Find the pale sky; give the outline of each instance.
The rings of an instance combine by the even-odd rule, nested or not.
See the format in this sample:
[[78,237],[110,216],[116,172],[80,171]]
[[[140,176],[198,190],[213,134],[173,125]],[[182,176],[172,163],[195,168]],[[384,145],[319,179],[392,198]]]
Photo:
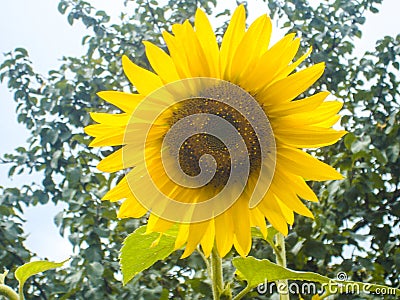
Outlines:
[[[27,49],[36,71],[46,75],[49,70],[56,69],[62,56],[78,56],[84,54],[84,50],[80,41],[85,34],[85,27],[76,21],[71,27],[65,17],[57,11],[58,0],[15,0],[4,2],[0,11],[0,62],[5,58],[1,55],[17,47],[22,47]],[[27,220],[25,227],[26,231],[29,235],[26,245],[40,257],[55,260],[63,260],[73,252],[68,241],[61,238],[53,221],[54,216],[59,209],[50,204],[27,209],[25,216]],[[375,41],[385,35],[395,36],[399,33],[400,21],[398,14],[400,10],[400,0],[383,0],[382,6],[377,6],[380,10],[379,14],[368,14],[366,23],[363,27],[363,39],[356,41],[356,54],[360,55],[365,51],[374,49]],[[0,118],[0,138],[1,142],[0,155],[11,152],[17,147],[24,146],[29,134],[24,127],[16,122],[15,105],[12,94],[3,83],[0,87],[0,99],[1,103]],[[30,184],[33,180],[40,183],[41,177],[27,175],[17,176],[12,180],[7,178],[8,167],[0,165],[0,186],[10,187],[19,186],[24,183]],[[124,0],[93,0],[89,2],[97,8],[105,10],[111,15],[115,17],[125,10],[123,4]],[[250,19],[254,19],[258,15],[266,11],[267,4],[259,2],[249,1]],[[234,6],[235,0],[219,1],[218,6]],[[318,0],[310,0],[311,3],[318,3]]]

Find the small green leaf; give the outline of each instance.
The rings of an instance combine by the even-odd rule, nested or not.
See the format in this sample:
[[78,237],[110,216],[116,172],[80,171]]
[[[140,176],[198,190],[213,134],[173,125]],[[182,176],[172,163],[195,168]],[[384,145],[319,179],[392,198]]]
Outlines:
[[254,238],[259,238],[264,239],[263,235],[259,229],[255,227],[252,227],[251,230],[251,236]]
[[368,151],[371,143],[371,139],[370,136],[365,136],[363,137],[362,137],[357,140],[353,141],[353,142],[351,145],[351,151],[354,153],[356,153],[363,150],[366,151]]
[[94,278],[101,278],[103,274],[104,270],[104,266],[98,262],[95,261],[95,262],[90,263],[87,268],[87,273],[89,277]]
[[169,256],[174,250],[174,246],[177,234],[177,229],[174,227],[166,232],[160,237],[160,233],[155,233],[145,234],[146,226],[141,226],[126,238],[120,253],[120,257],[121,271],[123,275],[123,280],[124,286],[137,275],[137,274],[153,265],[156,262]]
[[268,226],[268,234],[266,239],[269,244],[273,247],[275,246],[274,238],[275,236],[278,232],[274,227],[270,226]]
[[326,253],[325,245],[321,242],[313,240],[308,240],[303,244],[304,252],[306,255],[321,259],[322,259],[325,257]]
[[17,48],[13,51],[18,52],[19,52],[24,56],[28,56],[28,53],[26,49],[22,48]]
[[352,143],[356,140],[356,138],[354,134],[352,133],[347,134],[344,138],[344,143],[346,148],[350,150],[351,148]]
[[73,25],[74,20],[74,16],[73,13],[70,13],[67,18],[68,23],[71,25]]
[[57,268],[63,266],[63,264],[69,260],[70,259],[68,259],[58,263],[47,261],[36,261],[27,263],[17,268],[15,272],[15,276],[18,281],[19,281],[20,290],[20,294],[21,292],[24,284],[28,278],[34,275],[48,270]]
[[159,299],[160,300],[168,300],[169,298],[169,290],[168,290],[164,288],[163,289],[161,293],[161,295]]
[[[268,226],[267,229],[267,236],[265,240],[269,243],[273,245],[274,245],[274,241],[273,240],[275,235],[278,231],[273,227],[272,226]],[[264,237],[260,230],[258,228],[254,227],[251,228],[251,235],[253,236],[251,237],[264,239]]]
[[65,14],[66,10],[68,7],[67,3],[66,3],[63,1],[61,1],[58,6],[58,10],[61,14]]
[[205,282],[200,278],[192,278],[194,279],[189,279],[185,280],[185,283],[191,286],[191,287],[194,291],[195,292],[204,295],[210,295],[212,294],[212,290],[210,285]]
[[371,6],[370,9],[371,12],[375,14],[379,12],[380,11],[376,8]]

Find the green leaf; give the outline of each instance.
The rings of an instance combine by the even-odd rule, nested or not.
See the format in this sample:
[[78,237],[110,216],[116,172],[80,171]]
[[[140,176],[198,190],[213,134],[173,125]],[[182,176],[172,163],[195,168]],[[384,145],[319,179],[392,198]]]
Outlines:
[[274,237],[278,232],[274,227],[270,226],[268,226],[268,234],[266,239],[269,244],[273,247],[275,246]]
[[19,281],[19,285],[20,293],[22,293],[22,289],[24,284],[28,278],[34,275],[48,270],[57,268],[63,266],[65,262],[66,262],[70,259],[68,259],[58,263],[57,262],[43,261],[36,261],[27,263],[17,268],[15,272],[15,276],[18,281]]
[[192,279],[188,279],[184,282],[188,284],[189,284],[194,291],[203,295],[210,295],[212,294],[212,290],[210,285],[205,282],[204,281],[203,279],[199,278],[194,278]]
[[307,240],[304,244],[303,248],[306,255],[321,259],[322,259],[325,257],[326,253],[325,245],[321,242],[313,240]]
[[174,251],[174,246],[177,234],[177,228],[173,227],[161,236],[159,233],[154,233],[146,234],[146,226],[142,226],[137,229],[124,240],[124,244],[120,253],[120,257],[121,271],[123,275],[123,280],[124,286],[137,275],[137,274],[150,267],[159,260],[165,259],[167,257]]
[[370,9],[371,12],[375,14],[379,12],[380,11],[376,8],[371,6]]
[[169,298],[169,290],[168,290],[164,288],[162,291],[161,295],[159,299],[160,300],[168,300]]
[[295,280],[303,280],[319,282],[323,283],[325,282],[329,282],[330,279],[321,275],[315,273],[309,272],[303,272],[293,271],[280,266],[266,259],[262,260],[259,260],[253,257],[242,258],[240,257],[235,257],[232,262],[237,269],[236,273],[238,274],[239,278],[242,278],[247,281],[248,285],[251,287],[255,287],[260,284],[266,281],[271,282],[275,281],[288,279]]
[[61,14],[65,14],[66,10],[68,7],[67,3],[66,3],[62,1],[61,1],[58,6],[58,10]]
[[352,143],[356,140],[356,136],[352,133],[348,133],[344,138],[344,143],[346,148],[350,150],[351,148]]
[[388,162],[388,158],[387,158],[385,150],[382,150],[374,148],[372,151],[374,156],[375,156],[378,162],[382,164],[386,164]]
[[24,56],[28,56],[28,53],[26,49],[22,48],[17,48],[16,47],[15,52],[19,52]]
[[103,274],[104,270],[104,266],[98,262],[95,261],[95,262],[90,263],[87,268],[87,273],[89,277],[94,278],[101,278],[101,277]]
[[[371,292],[384,290],[391,293],[391,294],[400,295],[400,289],[393,288],[381,285],[351,281],[335,280],[319,274],[311,272],[303,272],[291,270],[278,265],[266,259],[260,260],[250,256],[245,258],[237,257],[232,260],[233,265],[237,268],[236,273],[240,279],[245,280],[250,288],[253,288],[266,282],[274,282],[280,280],[295,280],[317,282],[325,285],[322,286],[328,287],[332,284],[338,286],[340,285],[344,287],[335,291],[344,293],[355,286],[358,286],[360,290]],[[345,289],[347,285],[349,289]]]
[[387,152],[388,150],[388,159],[393,163],[395,163],[397,160],[400,154],[400,144],[398,143],[394,143],[393,145],[389,146]]
[[351,144],[351,151],[354,153],[356,153],[362,150],[368,151],[371,143],[371,139],[370,136],[364,136],[355,141]]
[[71,25],[73,25],[74,20],[74,16],[73,13],[70,13],[67,18],[68,23]]

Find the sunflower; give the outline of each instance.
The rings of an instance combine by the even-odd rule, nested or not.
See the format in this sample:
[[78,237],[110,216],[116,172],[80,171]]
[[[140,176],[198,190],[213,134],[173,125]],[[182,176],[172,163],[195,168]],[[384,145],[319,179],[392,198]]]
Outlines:
[[123,56],[122,63],[125,74],[138,92],[133,94],[116,91],[104,91],[97,93],[101,98],[122,110],[121,114],[92,113],[91,118],[98,123],[85,128],[86,133],[95,137],[90,146],[122,146],[99,163],[98,169],[105,172],[126,171],[124,178],[104,196],[104,200],[123,201],[118,213],[119,218],[139,218],[149,213],[147,231],[163,233],[175,225],[179,227],[174,248],[186,247],[182,257],[189,256],[199,244],[205,255],[210,256],[213,246],[222,258],[234,247],[242,257],[248,254],[252,245],[251,227],[257,227],[265,237],[267,233],[267,221],[282,234],[287,235],[289,226],[294,223],[294,212],[313,219],[313,213],[303,204],[302,200],[317,202],[317,198],[305,180],[325,181],[343,178],[336,170],[303,151],[302,148],[315,148],[333,144],[346,133],[331,128],[339,119],[338,113],[342,105],[339,101],[325,101],[329,92],[319,92],[309,97],[298,99],[323,73],[325,64],[319,63],[294,73],[296,68],[309,56],[311,49],[294,61],[301,41],[292,34],[287,35],[270,48],[271,19],[263,14],[246,29],[244,8],[241,4],[235,11],[220,44],[217,40],[206,14],[198,8],[193,25],[188,21],[172,26],[172,33],[162,32],[169,53],[149,42],[144,42],[147,57],[153,71],[142,68]]

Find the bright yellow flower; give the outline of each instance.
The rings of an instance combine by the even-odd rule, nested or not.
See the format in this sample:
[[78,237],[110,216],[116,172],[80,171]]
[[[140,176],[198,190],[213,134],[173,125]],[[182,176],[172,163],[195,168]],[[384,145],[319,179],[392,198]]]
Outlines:
[[[172,34],[164,31],[163,35],[169,54],[149,42],[145,43],[147,57],[154,72],[141,68],[124,56],[122,61],[125,74],[137,90],[136,94],[113,91],[100,92],[99,96],[122,110],[121,114],[91,113],[92,118],[98,123],[85,128],[88,134],[95,137],[90,146],[123,146],[98,164],[100,171],[113,172],[126,169],[126,176],[104,196],[105,200],[115,201],[124,200],[117,216],[138,218],[150,211],[147,232],[164,232],[175,224],[179,224],[179,231],[176,241],[176,250],[186,245],[183,257],[189,256],[199,244],[207,257],[215,245],[222,258],[234,247],[240,255],[246,256],[251,248],[251,227],[258,227],[263,234],[267,234],[266,220],[285,236],[294,221],[294,212],[312,218],[312,214],[300,199],[318,202],[317,197],[304,180],[335,180],[343,177],[334,169],[300,149],[332,145],[346,133],[331,128],[339,119],[338,112],[343,104],[337,101],[325,101],[329,92],[320,92],[301,100],[295,99],[313,84],[323,73],[324,64],[320,63],[297,72],[293,71],[310,55],[311,49],[297,60],[293,61],[301,43],[293,34],[287,35],[270,48],[271,20],[267,15],[260,16],[246,31],[244,6],[239,6],[234,13],[220,45],[204,12],[198,9],[193,27],[188,21],[172,26]],[[236,178],[230,180],[236,171]]]

